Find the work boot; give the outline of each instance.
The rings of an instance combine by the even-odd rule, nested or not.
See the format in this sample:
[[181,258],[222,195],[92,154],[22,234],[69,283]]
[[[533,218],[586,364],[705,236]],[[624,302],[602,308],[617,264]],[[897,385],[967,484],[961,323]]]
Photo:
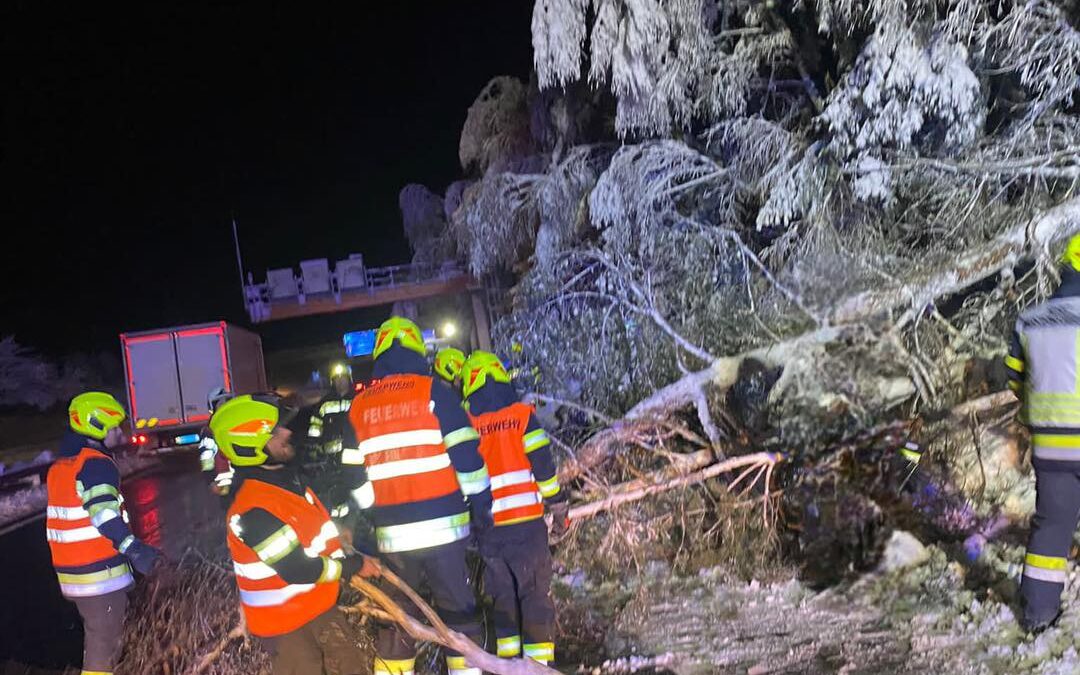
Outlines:
[[1025,631],[1034,635],[1038,635],[1057,623],[1062,614],[1061,609],[1054,616],[1048,619],[1038,620],[1025,617],[1021,619],[1020,624]]

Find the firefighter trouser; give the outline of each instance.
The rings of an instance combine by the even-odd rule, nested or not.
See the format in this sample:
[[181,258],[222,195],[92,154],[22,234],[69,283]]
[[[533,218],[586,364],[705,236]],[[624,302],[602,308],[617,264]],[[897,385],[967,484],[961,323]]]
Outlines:
[[520,529],[517,537],[499,527],[489,535],[493,539],[482,546],[484,562],[484,591],[492,598],[494,613],[493,619],[497,641],[497,653],[500,657],[509,658],[520,656],[524,650],[524,655],[546,664],[554,660],[555,607],[550,591],[552,576],[552,563],[544,520],[535,520],[527,523],[505,526],[505,530]]
[[112,674],[122,644],[123,626],[128,602],[127,593],[129,588],[101,595],[73,598],[69,598],[76,606],[82,619],[84,635],[83,673]]
[[[466,540],[410,552],[382,554],[382,561],[412,589],[419,591],[423,582],[427,582],[436,612],[449,628],[461,632],[478,644],[482,644],[482,633],[476,612],[476,604],[465,556]],[[412,674],[416,650],[414,641],[395,625],[380,625],[376,646],[375,675]],[[459,652],[446,650],[449,675],[479,675],[480,670],[467,667]],[[395,588],[384,584],[383,589],[397,603],[412,615],[422,619],[422,615],[412,602]]]
[[261,638],[262,642],[272,654],[272,675],[355,675],[370,672],[368,661],[352,636],[351,630],[340,611],[334,607],[296,630],[273,638]]
[[1031,529],[1021,586],[1024,608],[1024,622],[1029,626],[1042,626],[1053,620],[1059,612],[1060,598],[1067,576],[1067,558],[1080,513],[1080,471],[1040,470],[1036,469],[1036,510],[1031,522]]

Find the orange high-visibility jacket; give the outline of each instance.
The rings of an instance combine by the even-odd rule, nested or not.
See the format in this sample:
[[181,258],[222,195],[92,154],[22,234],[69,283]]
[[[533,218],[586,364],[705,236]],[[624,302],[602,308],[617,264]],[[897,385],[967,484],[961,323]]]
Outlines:
[[480,435],[480,452],[488,469],[492,493],[492,512],[495,526],[503,526],[543,518],[544,509],[542,496],[532,471],[532,465],[527,456],[523,438],[533,410],[531,406],[520,402],[492,412],[470,417],[474,427]]
[[339,581],[336,575],[332,579],[308,584],[289,584],[266,562],[260,554],[241,539],[238,529],[241,516],[252,509],[263,509],[287,525],[307,554],[312,557],[343,558],[338,531],[325,508],[309,488],[303,496],[255,479],[248,479],[242,485],[228,512],[227,542],[234,564],[242,607],[251,633],[261,637],[272,637],[293,631],[330,609],[338,599]]

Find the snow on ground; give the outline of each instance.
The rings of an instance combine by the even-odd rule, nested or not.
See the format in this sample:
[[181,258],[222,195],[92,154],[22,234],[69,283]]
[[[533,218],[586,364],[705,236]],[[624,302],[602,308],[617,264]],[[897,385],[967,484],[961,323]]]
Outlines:
[[[1037,637],[1024,633],[1016,623],[1016,583],[1023,555],[1022,547],[990,545],[981,559],[971,566],[950,559],[943,550],[931,545],[906,560],[852,583],[820,592],[812,591],[797,581],[734,583],[718,568],[701,570],[696,576],[679,576],[656,563],[638,577],[612,582],[596,582],[580,574],[563,575],[555,581],[561,620],[576,635],[566,643],[585,664],[580,673],[668,672],[684,675],[725,672],[761,675],[776,673],[969,673],[973,674],[1026,673],[1049,675],[1080,672],[1080,580],[1074,572],[1065,595],[1065,611],[1058,624]],[[602,635],[602,649],[588,649],[591,625]]]

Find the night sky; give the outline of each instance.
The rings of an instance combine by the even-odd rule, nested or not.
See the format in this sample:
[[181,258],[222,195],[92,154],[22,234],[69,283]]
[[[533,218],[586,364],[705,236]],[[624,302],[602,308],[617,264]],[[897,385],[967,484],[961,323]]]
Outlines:
[[[490,77],[506,73],[526,79],[531,68],[530,3],[523,0],[451,3],[413,2],[349,4],[357,14],[288,13],[259,4],[194,8],[191,3],[145,3],[112,10],[100,3],[6,2],[0,10],[4,68],[2,163],[5,177],[0,195],[5,283],[0,286],[0,333],[50,353],[118,348],[118,332],[219,319],[245,321],[230,224],[231,213],[237,216],[246,266],[260,279],[268,267],[291,266],[304,259],[363,253],[370,265],[407,262],[410,256],[397,209],[398,192],[407,182],[422,182],[438,192],[461,174],[457,159],[458,136],[468,107]],[[282,324],[271,329],[314,341],[332,340],[341,320]]]

